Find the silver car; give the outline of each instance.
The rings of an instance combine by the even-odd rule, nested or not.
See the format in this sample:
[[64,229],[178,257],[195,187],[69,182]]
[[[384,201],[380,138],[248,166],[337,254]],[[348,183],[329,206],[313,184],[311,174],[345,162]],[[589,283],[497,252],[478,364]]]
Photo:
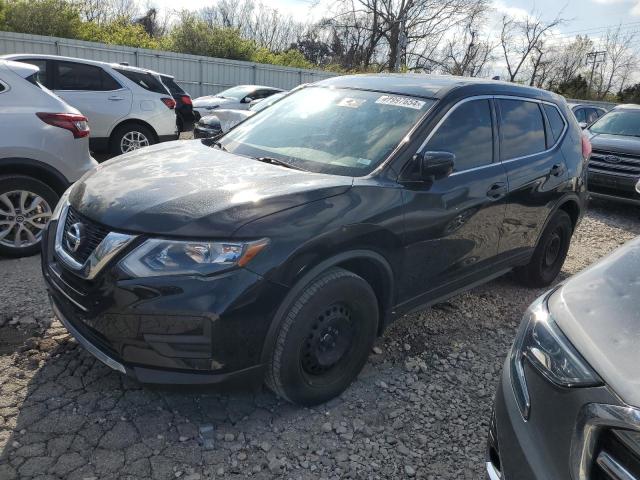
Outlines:
[[38,67],[0,59],[0,142],[0,256],[24,256],[36,253],[44,230],[60,196],[68,186],[97,165],[89,152],[89,128],[86,117],[37,82]]
[[491,480],[640,480],[640,362],[640,238],[637,238],[541,297],[531,305],[525,314],[499,384],[490,430],[486,466]]
[[252,102],[256,100],[262,100],[272,95],[283,91],[282,89],[271,87],[255,85],[241,85],[226,90],[214,95],[198,97],[193,102],[193,108],[196,115],[196,120],[207,115],[211,115],[214,110],[221,108],[235,110],[247,110]]

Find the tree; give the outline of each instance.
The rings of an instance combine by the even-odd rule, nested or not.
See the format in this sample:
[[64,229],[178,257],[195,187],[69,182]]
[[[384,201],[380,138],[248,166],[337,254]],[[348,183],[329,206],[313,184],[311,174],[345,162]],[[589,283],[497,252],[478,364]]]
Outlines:
[[589,86],[587,80],[582,75],[578,75],[570,79],[567,79],[558,84],[554,89],[558,93],[568,98],[587,99],[589,98]]
[[199,55],[240,60],[250,60],[252,51],[256,47],[251,41],[241,37],[237,29],[214,26],[210,25],[196,14],[188,11],[182,11],[179,15],[178,21],[169,34],[168,44],[170,49],[177,52]]
[[[523,68],[532,55],[536,55],[538,59],[538,67],[544,53],[544,40],[549,31],[566,22],[558,15],[553,21],[545,22],[540,16],[532,14],[521,20],[508,15],[503,15],[500,37],[500,43],[510,82],[515,82]],[[535,83],[536,66],[530,79],[531,84]]]
[[7,30],[17,32],[71,38],[75,38],[81,24],[80,14],[77,8],[65,0],[14,0],[6,3],[4,7],[4,26]]
[[629,103],[633,103],[640,104],[640,83],[636,83],[636,84],[629,86],[618,92],[617,98],[620,102]]
[[606,53],[605,61],[600,64],[597,69],[597,75],[595,75],[593,85],[596,97],[602,99],[616,91],[622,90],[625,86],[634,71],[638,70],[638,57],[633,48],[636,42],[637,36],[635,32],[624,33],[619,25],[616,29],[612,29],[608,31],[605,37],[603,49]]

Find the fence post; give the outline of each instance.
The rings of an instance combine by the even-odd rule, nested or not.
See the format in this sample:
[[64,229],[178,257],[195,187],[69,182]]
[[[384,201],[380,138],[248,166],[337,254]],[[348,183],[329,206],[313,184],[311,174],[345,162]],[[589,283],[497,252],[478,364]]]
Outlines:
[[253,80],[252,82],[254,85],[257,84],[257,65],[255,64],[252,65],[253,75]]
[[303,71],[301,70],[299,70],[299,84],[300,86],[303,82],[302,80],[303,78]]
[[204,76],[203,67],[203,63],[202,59],[198,59],[199,67],[199,89],[200,91],[199,96],[203,96],[204,94],[203,88]]
[[137,68],[139,65],[139,53],[137,49],[134,51],[135,65]]
[[60,50],[60,46],[58,41],[55,41],[54,43],[55,45],[56,55],[60,55],[61,54]]

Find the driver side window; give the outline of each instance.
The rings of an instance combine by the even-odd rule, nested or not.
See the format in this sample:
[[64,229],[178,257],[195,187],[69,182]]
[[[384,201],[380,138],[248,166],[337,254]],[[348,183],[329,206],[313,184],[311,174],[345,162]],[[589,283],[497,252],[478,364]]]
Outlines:
[[440,126],[428,143],[426,149],[430,151],[444,151],[453,153],[456,157],[454,171],[462,171],[491,164],[493,160],[493,132],[491,108],[489,100],[483,99],[469,101],[461,104],[454,110]]

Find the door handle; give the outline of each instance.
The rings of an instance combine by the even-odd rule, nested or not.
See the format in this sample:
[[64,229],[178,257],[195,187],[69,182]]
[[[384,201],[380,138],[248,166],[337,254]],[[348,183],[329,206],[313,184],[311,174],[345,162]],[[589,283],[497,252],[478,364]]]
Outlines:
[[499,182],[501,183],[496,183],[491,186],[487,192],[487,196],[492,199],[498,199],[506,195],[507,191],[507,187],[506,184]]
[[556,176],[556,177],[561,175],[564,174],[565,170],[563,165],[559,164],[554,164],[556,165],[553,165],[550,171],[551,176]]
[[119,101],[124,100],[124,97],[118,96],[112,96],[108,97],[108,100],[113,101]]

